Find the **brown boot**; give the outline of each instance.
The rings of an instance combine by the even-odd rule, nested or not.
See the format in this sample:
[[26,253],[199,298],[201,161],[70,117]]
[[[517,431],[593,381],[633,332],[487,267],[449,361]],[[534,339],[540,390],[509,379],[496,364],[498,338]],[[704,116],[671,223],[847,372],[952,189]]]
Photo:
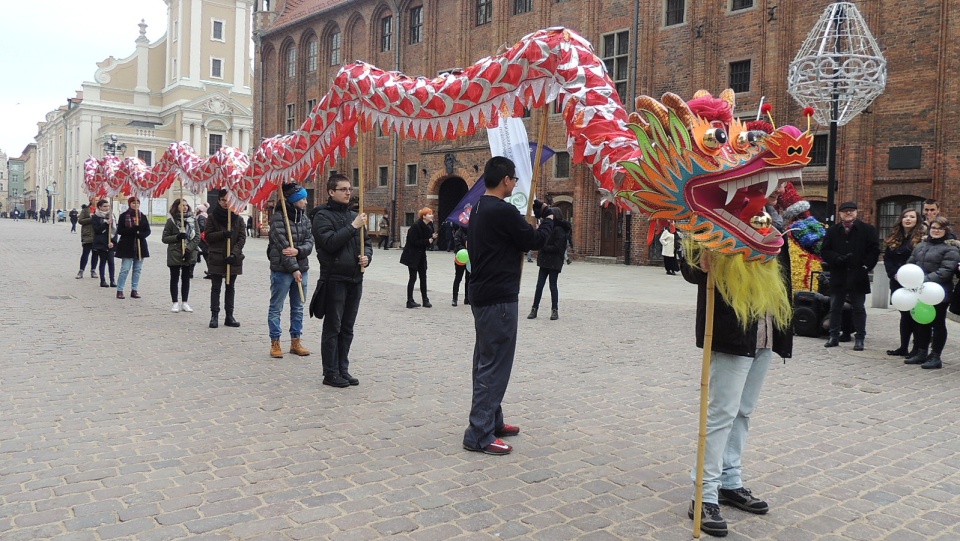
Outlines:
[[271,347],[270,354],[272,358],[283,358],[283,352],[280,343],[280,339],[276,340],[271,340]]
[[290,352],[299,356],[310,356],[310,351],[303,347],[300,338],[291,338],[291,343]]

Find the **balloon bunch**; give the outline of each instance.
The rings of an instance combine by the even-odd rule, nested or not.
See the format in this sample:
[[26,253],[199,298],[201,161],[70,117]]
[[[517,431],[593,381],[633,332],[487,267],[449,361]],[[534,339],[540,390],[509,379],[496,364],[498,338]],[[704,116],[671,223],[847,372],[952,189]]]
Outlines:
[[469,254],[467,249],[460,249],[455,255],[455,264],[459,266],[466,266],[467,272],[472,272],[471,265],[469,258]]
[[921,267],[914,264],[906,264],[899,269],[896,275],[896,279],[903,287],[895,291],[891,298],[891,303],[898,311],[910,311],[912,318],[920,324],[928,324],[932,322],[936,314],[934,306],[942,302],[946,294],[944,288],[935,282],[924,282],[925,274]]

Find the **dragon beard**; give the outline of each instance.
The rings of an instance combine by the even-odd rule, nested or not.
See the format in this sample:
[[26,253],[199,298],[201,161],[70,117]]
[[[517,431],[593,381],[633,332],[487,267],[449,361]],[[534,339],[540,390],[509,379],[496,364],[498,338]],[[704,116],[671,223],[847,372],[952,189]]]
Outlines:
[[[775,326],[781,330],[789,328],[793,311],[786,286],[782,277],[782,268],[776,258],[766,261],[748,261],[738,255],[728,255],[710,252],[710,273],[714,279],[716,290],[727,304],[733,309],[742,328],[746,329],[752,324],[771,316]],[[702,245],[688,238],[684,242],[684,252],[688,263],[693,267],[701,269],[701,257],[705,250]]]

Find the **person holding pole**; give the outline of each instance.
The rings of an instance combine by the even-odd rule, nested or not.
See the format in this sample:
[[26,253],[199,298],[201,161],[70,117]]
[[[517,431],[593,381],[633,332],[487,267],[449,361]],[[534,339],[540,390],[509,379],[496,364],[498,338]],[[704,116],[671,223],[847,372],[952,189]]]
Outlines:
[[327,182],[328,203],[311,210],[312,228],[324,291],[322,306],[314,306],[314,313],[321,312],[324,320],[320,346],[323,370],[323,384],[340,388],[359,385],[359,380],[349,373],[349,354],[354,335],[354,327],[362,294],[363,269],[369,265],[374,251],[369,236],[360,235],[368,216],[350,209],[352,186],[350,181],[345,175],[337,173],[330,176]]
[[117,224],[117,233],[119,237],[116,253],[121,260],[121,266],[117,281],[116,299],[125,299],[123,292],[128,274],[132,268],[131,289],[130,297],[134,299],[141,298],[138,289],[143,262],[149,255],[148,245],[146,239],[151,233],[149,221],[145,215],[139,210],[140,202],[136,196],[132,196],[127,199],[129,208],[118,217]]
[[306,215],[307,193],[298,183],[282,184],[281,191],[284,200],[281,204],[286,205],[286,213],[279,205],[271,218],[267,253],[270,264],[270,285],[271,295],[268,313],[268,325],[271,344],[270,355],[274,358],[283,358],[283,351],[280,345],[281,329],[281,314],[286,296],[290,298],[290,326],[289,331],[291,339],[290,353],[300,356],[307,356],[311,353],[301,343],[303,324],[303,309],[307,287],[309,261],[314,245],[310,221]]
[[197,253],[200,234],[193,214],[186,200],[177,198],[173,203],[170,209],[170,214],[167,220],[162,233],[162,242],[167,245],[167,265],[170,271],[170,281],[169,286],[172,302],[171,312],[177,313],[181,311],[189,313],[194,312],[188,302],[191,282],[194,266],[197,261]]
[[[99,259],[100,288],[116,288],[114,255],[116,246],[112,240],[115,234],[114,219],[112,214],[110,201],[106,199],[100,199],[96,204],[96,209],[90,219],[90,225],[93,236],[91,245],[95,255],[95,260]],[[109,285],[107,281],[107,271],[109,271]]]
[[204,237],[208,246],[208,270],[211,281],[211,297],[210,302],[211,318],[209,324],[209,328],[217,328],[220,309],[220,294],[223,282],[226,281],[226,290],[224,296],[224,306],[226,314],[224,325],[231,327],[241,326],[234,317],[235,299],[235,283],[237,276],[242,275],[243,250],[246,238],[246,231],[242,218],[230,212],[227,199],[228,190],[222,188],[218,193],[218,205],[212,208],[207,219]]
[[539,228],[535,228],[523,217],[515,206],[503,199],[511,195],[518,180],[514,161],[500,156],[489,159],[484,168],[485,193],[473,208],[467,235],[467,243],[471,266],[471,280],[468,288],[476,332],[472,368],[472,402],[468,425],[463,438],[463,446],[466,450],[495,455],[507,455],[513,449],[499,438],[519,434],[520,428],[505,423],[501,406],[509,381],[515,356],[518,324],[518,302],[523,256],[527,250],[543,248],[553,230],[553,210],[548,208],[544,210]]
[[81,234],[82,252],[80,260],[80,268],[76,278],[82,279],[88,258],[92,254],[90,273],[91,278],[97,278],[98,252],[93,249],[94,237],[94,233],[92,225],[92,217],[97,210],[97,197],[90,197],[88,205],[82,205],[78,220],[81,225]]
[[[686,280],[698,286],[696,325],[697,347],[705,349],[704,355],[709,359],[709,398],[706,404],[706,426],[701,428],[702,470],[694,467],[691,472],[694,488],[694,498],[688,510],[688,517],[694,519],[697,492],[702,491],[701,530],[718,538],[728,534],[727,525],[720,512],[719,503],[730,505],[754,514],[766,514],[769,508],[767,503],[752,495],[742,482],[742,456],[749,428],[750,418],[756,406],[767,370],[774,352],[785,359],[792,356],[793,335],[790,320],[792,309],[791,273],[788,243],[784,242],[776,261],[762,265],[757,272],[745,272],[743,257],[714,255],[694,246],[681,261],[681,273]],[[768,198],[765,219],[782,232],[782,223],[772,206],[782,190],[777,190]],[[708,312],[708,274],[712,274],[717,293],[713,301],[713,313]],[[705,345],[705,332],[709,324],[712,334],[710,345]],[[701,474],[702,485],[696,485]]]

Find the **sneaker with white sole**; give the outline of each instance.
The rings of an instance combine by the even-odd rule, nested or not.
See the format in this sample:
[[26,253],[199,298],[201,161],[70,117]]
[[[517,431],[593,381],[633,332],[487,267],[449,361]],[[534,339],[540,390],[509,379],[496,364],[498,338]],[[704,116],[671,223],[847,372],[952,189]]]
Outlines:
[[465,443],[463,446],[465,450],[494,455],[504,455],[508,454],[513,450],[512,446],[508,445],[500,439],[496,439],[491,443],[484,447],[473,447]]
[[170,311],[176,313],[180,311],[180,303],[178,302],[174,302]]
[[183,312],[193,312],[193,310],[187,302],[183,302],[181,308]]

